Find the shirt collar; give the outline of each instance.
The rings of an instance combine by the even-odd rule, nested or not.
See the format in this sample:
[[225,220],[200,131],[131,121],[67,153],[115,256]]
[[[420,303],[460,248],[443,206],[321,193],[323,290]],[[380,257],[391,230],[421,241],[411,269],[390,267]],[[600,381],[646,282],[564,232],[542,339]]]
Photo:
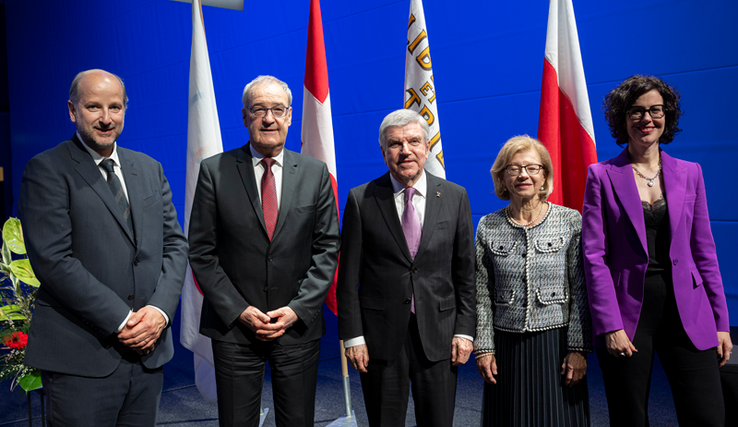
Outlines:
[[[425,170],[416,183],[412,187],[416,189],[416,193],[424,197],[425,197],[427,190],[427,180]],[[394,178],[390,172],[390,177],[393,189],[395,196],[404,191],[405,186]]]
[[[89,147],[82,139],[78,131],[76,133],[77,137],[82,143],[83,146],[91,156],[96,165],[99,165],[106,157],[103,156],[96,151]],[[109,158],[113,160],[115,164],[119,167],[121,166],[118,155],[117,150],[117,140],[113,145],[113,150]]]
[[[253,145],[249,143],[249,148],[252,155],[252,160],[254,168],[260,163],[265,156],[264,156],[254,149]],[[284,147],[277,156],[272,157],[275,161],[278,166],[283,166],[284,152]]]

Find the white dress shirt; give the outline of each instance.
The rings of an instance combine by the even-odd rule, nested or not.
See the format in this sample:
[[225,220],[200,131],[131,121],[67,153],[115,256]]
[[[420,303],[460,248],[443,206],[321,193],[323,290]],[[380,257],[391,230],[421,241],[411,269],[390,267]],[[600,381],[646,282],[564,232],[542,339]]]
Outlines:
[[[275,161],[271,169],[275,179],[275,184],[277,200],[277,204],[278,210],[281,205],[282,182],[283,178],[283,171],[284,149],[276,156],[272,157]],[[266,170],[266,165],[260,162],[266,157],[256,151],[250,143],[249,146],[251,152],[255,178],[260,202],[262,197],[261,186],[262,178]]]

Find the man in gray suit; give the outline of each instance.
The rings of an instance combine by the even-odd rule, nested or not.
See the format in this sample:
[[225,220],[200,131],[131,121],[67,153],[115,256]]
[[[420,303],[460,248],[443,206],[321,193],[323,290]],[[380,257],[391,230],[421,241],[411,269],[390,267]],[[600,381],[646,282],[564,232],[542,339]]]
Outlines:
[[390,172],[350,191],[343,217],[342,248],[337,289],[339,333],[345,343],[347,359],[360,374],[370,426],[404,426],[411,382],[418,426],[452,427],[455,402],[457,367],[467,361],[471,351],[476,322],[474,268],[474,240],[471,213],[466,191],[462,187],[429,174],[423,170],[429,151],[429,128],[424,119],[412,110],[398,110],[388,115],[381,124],[379,136],[382,154]]
[[78,74],[71,85],[68,105],[69,115],[77,130],[74,137],[32,158],[24,170],[19,203],[19,211],[30,261],[40,281],[24,364],[42,369],[43,386],[47,399],[49,426],[155,426],[163,379],[162,365],[171,359],[173,354],[172,336],[169,327],[177,306],[186,266],[187,244],[177,220],[169,185],[158,162],[147,156],[118,146],[117,141],[123,129],[127,99],[125,87],[120,77],[102,70],[88,70]]
[[270,365],[277,427],[313,426],[320,338],[325,332],[322,305],[336,270],[340,240],[338,220],[329,172],[325,163],[283,148],[292,115],[292,94],[285,83],[271,76],[259,76],[244,88],[242,116],[251,140],[242,147],[208,158],[201,163],[189,229],[191,267],[204,296],[200,332],[212,339],[220,426],[258,426],[259,407],[266,360]]

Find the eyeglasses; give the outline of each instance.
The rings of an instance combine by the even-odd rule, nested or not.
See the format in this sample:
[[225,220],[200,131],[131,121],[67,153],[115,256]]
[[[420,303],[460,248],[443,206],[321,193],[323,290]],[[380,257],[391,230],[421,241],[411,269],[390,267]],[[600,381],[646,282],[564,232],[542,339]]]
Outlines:
[[275,118],[284,118],[287,114],[289,110],[289,107],[280,106],[276,107],[268,108],[257,106],[256,107],[252,107],[250,111],[253,116],[257,118],[261,118],[265,117],[270,110]]
[[539,174],[541,170],[545,169],[544,165],[534,164],[522,166],[514,165],[508,165],[505,169],[508,174],[512,176],[517,176],[521,174],[521,171],[525,170],[528,175],[534,176]]
[[665,109],[663,105],[653,105],[647,109],[643,107],[637,106],[633,106],[626,112],[631,120],[641,120],[646,112],[648,112],[652,119],[658,119],[664,117]]

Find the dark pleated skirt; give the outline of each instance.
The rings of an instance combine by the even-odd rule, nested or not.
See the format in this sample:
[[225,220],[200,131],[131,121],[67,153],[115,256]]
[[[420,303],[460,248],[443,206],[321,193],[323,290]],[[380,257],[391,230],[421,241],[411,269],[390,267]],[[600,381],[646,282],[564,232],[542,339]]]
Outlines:
[[586,375],[575,387],[568,387],[563,384],[561,373],[561,366],[566,353],[566,328],[558,328],[552,330],[529,333],[511,333],[495,330],[496,361],[498,370],[497,381],[495,385],[485,383],[483,402],[482,427],[543,427],[590,426],[590,416]]

